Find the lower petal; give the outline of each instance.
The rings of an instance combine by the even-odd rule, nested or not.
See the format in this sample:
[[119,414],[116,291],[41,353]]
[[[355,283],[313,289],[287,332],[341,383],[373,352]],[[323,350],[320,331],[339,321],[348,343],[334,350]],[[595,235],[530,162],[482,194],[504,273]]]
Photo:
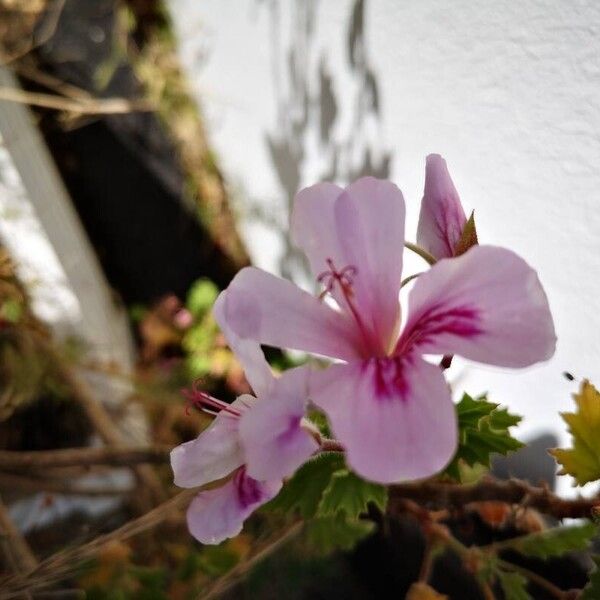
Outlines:
[[259,480],[278,479],[289,476],[309,458],[318,448],[318,443],[301,425],[305,412],[308,395],[307,388],[307,368],[302,367],[285,372],[275,383],[270,394],[262,399],[250,410],[245,413],[240,421],[240,436],[249,475]]
[[281,481],[259,482],[246,475],[244,467],[237,471],[233,478],[223,485],[217,488],[200,492],[191,503],[187,512],[187,521],[190,532],[200,542],[206,544],[217,544],[241,532],[245,519],[258,507],[275,497],[281,488]]
[[403,357],[375,359],[343,365],[334,365],[323,371],[313,373],[309,384],[311,399],[327,413],[335,437],[346,447],[348,466],[367,479],[381,483],[389,483],[424,478],[439,472],[452,458],[457,446],[457,429],[456,416],[449,389],[439,368],[413,355]]

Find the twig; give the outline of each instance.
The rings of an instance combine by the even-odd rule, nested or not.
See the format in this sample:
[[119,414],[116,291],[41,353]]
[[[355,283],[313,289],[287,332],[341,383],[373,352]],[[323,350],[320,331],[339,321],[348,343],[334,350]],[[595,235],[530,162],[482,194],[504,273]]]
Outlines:
[[[97,401],[87,382],[71,367],[62,359],[60,355],[52,345],[44,341],[47,351],[55,363],[56,367],[76,398],[85,410],[96,431],[107,445],[119,448],[127,445],[122,434],[117,428],[103,405]],[[131,467],[138,480],[149,492],[153,500],[160,502],[164,500],[165,496],[161,483],[152,469],[147,465],[139,465]],[[134,499],[139,509],[144,509],[145,500],[143,494]]]
[[95,486],[77,484],[63,479],[57,479],[45,477],[18,475],[7,473],[0,473],[0,490],[5,490],[25,492],[44,492],[68,495],[97,496],[105,496],[126,495],[131,493],[131,489],[113,488],[99,485]]
[[8,101],[35,106],[81,114],[122,114],[140,111],[153,111],[154,107],[146,100],[131,101],[123,98],[87,99],[83,98],[76,100],[62,96],[29,91],[8,87],[0,87],[0,100]]
[[272,555],[302,531],[303,522],[298,522],[293,525],[282,535],[277,537],[274,541],[267,543],[265,547],[257,553],[251,558],[239,564],[230,571],[215,582],[206,593],[200,596],[198,600],[212,600],[222,595],[233,588],[250,570],[265,559]]
[[401,507],[398,502],[407,499],[433,507],[462,507],[469,503],[492,500],[534,508],[543,513],[559,519],[570,518],[591,518],[594,512],[600,509],[600,498],[562,499],[545,487],[534,487],[523,481],[514,479],[503,481],[486,478],[477,483],[468,485],[426,481],[393,485],[389,489],[389,498],[388,511],[393,512]]
[[18,574],[32,570],[37,566],[38,562],[26,541],[13,523],[4,504],[0,498],[0,535],[2,536],[6,552],[14,562],[14,566]]
[[21,76],[52,90],[61,95],[76,101],[88,101],[93,100],[93,95],[81,88],[68,83],[46,72],[40,70],[31,65],[22,63],[18,63],[14,68]]
[[172,516],[178,510],[187,505],[192,498],[201,488],[185,490],[142,516],[131,521],[119,528],[107,534],[100,536],[85,544],[58,552],[41,562],[34,568],[25,574],[14,575],[0,581],[0,600],[14,600],[21,597],[24,591],[32,591],[49,586],[63,579],[69,574],[78,569],[82,561],[93,558],[100,549],[107,543],[114,540],[125,540],[156,526]]
[[86,447],[82,448],[70,448],[66,449],[20,452],[22,451],[6,451],[0,450],[0,470],[44,469],[58,467],[87,466],[98,465],[121,466],[130,466],[143,463],[162,464],[168,461],[169,449],[162,447],[145,447],[139,448],[117,447]]

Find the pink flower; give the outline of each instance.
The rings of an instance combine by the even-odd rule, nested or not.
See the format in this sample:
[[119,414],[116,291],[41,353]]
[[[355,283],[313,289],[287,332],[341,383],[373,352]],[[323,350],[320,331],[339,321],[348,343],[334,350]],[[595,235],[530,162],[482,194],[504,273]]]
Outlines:
[[[282,478],[289,475],[312,455],[318,447],[316,440],[305,429],[303,421],[307,396],[307,372],[306,368],[292,369],[279,378],[273,376],[258,343],[238,338],[228,327],[223,317],[224,293],[215,302],[214,314],[230,344],[245,368],[247,378],[258,398],[246,394],[239,397],[230,405],[195,389],[189,394],[191,401],[208,410],[217,412],[215,419],[196,439],[177,446],[170,453],[175,485],[186,488],[201,486],[231,476],[221,486],[199,492],[188,508],[187,519],[190,531],[201,543],[214,544],[240,533],[244,521],[254,510],[274,497],[282,486]],[[269,428],[265,430],[262,423],[268,420]]]
[[453,257],[467,221],[460,199],[448,172],[446,162],[440,155],[432,154],[427,157],[424,195],[422,200],[417,233],[417,243],[437,259]]
[[441,470],[453,455],[458,440],[454,406],[441,370],[423,359],[423,354],[458,354],[472,360],[505,367],[524,367],[549,358],[555,349],[555,332],[547,300],[535,272],[512,251],[490,246],[475,246],[460,257],[442,260],[417,279],[409,296],[407,320],[399,336],[400,313],[399,296],[402,272],[405,208],[401,192],[390,182],[365,177],[344,189],[325,182],[303,190],[296,197],[292,220],[293,239],[305,251],[316,279],[321,282],[331,301],[313,296],[289,282],[252,267],[241,270],[230,285],[225,303],[225,320],[238,337],[273,346],[301,350],[345,361],[311,373],[309,384],[310,399],[327,413],[333,432],[346,448],[348,464],[363,477],[383,483],[427,477]]

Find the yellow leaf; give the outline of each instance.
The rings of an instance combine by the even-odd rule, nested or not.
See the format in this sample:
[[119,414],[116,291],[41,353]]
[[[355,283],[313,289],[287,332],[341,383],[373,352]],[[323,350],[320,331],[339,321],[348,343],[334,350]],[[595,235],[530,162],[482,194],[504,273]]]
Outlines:
[[416,582],[410,588],[406,597],[406,600],[448,600],[448,596],[440,594],[424,582]]
[[579,485],[600,479],[600,394],[592,384],[585,380],[583,380],[579,393],[573,395],[578,410],[573,413],[560,413],[566,423],[573,440],[571,449],[554,449],[550,451],[562,468],[559,474],[568,474],[573,476]]

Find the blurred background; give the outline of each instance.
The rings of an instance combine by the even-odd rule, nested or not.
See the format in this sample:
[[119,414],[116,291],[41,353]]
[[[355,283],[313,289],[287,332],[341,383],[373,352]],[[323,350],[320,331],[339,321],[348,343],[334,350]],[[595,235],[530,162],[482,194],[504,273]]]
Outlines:
[[[0,0],[0,449],[20,451],[121,444],[171,446],[194,437],[207,421],[197,412],[185,413],[179,390],[200,377],[205,388],[229,400],[248,387],[209,314],[213,300],[242,266],[252,263],[311,287],[304,261],[286,237],[290,207],[297,189],[327,179],[344,185],[366,173],[398,183],[407,201],[407,239],[414,241],[427,153],[444,155],[466,210],[475,212],[480,242],[508,246],[536,267],[550,299],[559,338],[558,352],[549,363],[516,373],[455,361],[449,375],[457,395],[489,392],[489,398],[524,416],[520,438],[545,436],[538,452],[546,481],[554,482],[553,463],[544,462],[544,449],[567,439],[558,412],[571,409],[574,386],[562,373],[600,381],[600,351],[597,268],[600,241],[600,4],[590,1],[539,0],[482,2],[343,0]],[[164,465],[78,472],[75,485],[64,473],[0,473],[3,510],[40,556],[103,531],[160,503],[170,486],[170,470]],[[188,598],[243,559],[274,524],[259,518],[252,531],[213,551],[193,547],[180,517],[171,519],[172,545],[154,539],[135,546],[117,543],[82,584],[95,598]],[[292,580],[319,571],[322,583],[297,598],[328,597],[349,572],[397,551],[380,539],[349,557],[300,564],[296,559],[277,565]],[[338,597],[387,597],[363,576]],[[275,597],[281,590],[273,579],[268,590],[245,592],[251,597]],[[406,256],[406,275],[422,269],[418,259]],[[284,367],[296,359],[271,353],[273,365]],[[562,478],[560,490],[569,494],[569,482]],[[122,506],[134,489],[138,498]]]

